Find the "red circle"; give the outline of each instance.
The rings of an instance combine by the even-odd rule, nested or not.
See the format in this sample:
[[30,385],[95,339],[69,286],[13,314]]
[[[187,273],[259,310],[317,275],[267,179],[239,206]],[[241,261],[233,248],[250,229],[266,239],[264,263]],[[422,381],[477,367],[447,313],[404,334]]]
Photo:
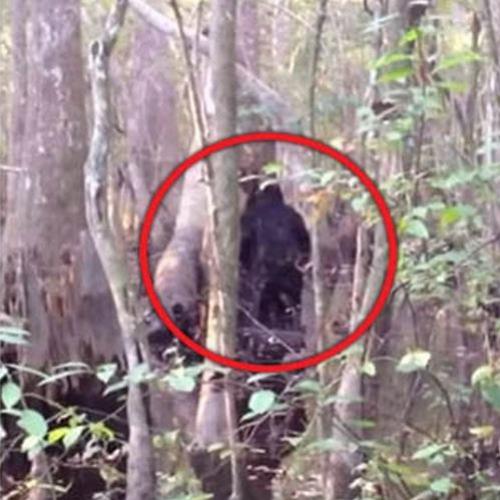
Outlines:
[[[271,373],[293,371],[313,366],[328,359],[341,352],[358,340],[369,328],[380,314],[390,294],[396,275],[398,255],[398,246],[396,230],[388,207],[382,195],[373,181],[355,162],[337,150],[316,140],[307,137],[281,132],[253,132],[223,139],[206,147],[190,156],[174,169],[158,189],[152,198],[142,224],[139,242],[139,260],[142,279],[148,297],[157,315],[169,330],[188,347],[200,355],[218,364],[243,371]],[[376,204],[383,221],[388,244],[388,262],[385,277],[376,300],[372,308],[356,329],[339,342],[324,351],[300,360],[278,364],[265,365],[240,361],[223,356],[197,343],[180,330],[168,314],[156,292],[150,271],[148,253],[148,241],[154,219],[163,199],[175,182],[192,166],[212,154],[228,148],[248,143],[270,141],[285,142],[305,147],[330,157],[341,164],[357,177],[370,194]]]

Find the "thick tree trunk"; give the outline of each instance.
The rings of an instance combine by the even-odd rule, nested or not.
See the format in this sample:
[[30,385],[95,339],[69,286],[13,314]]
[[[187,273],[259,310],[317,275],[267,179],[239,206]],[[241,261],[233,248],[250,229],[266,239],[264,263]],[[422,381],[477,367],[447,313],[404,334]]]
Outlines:
[[[11,278],[5,292],[4,306],[8,313],[27,316],[33,336],[31,346],[24,351],[25,361],[36,368],[75,359],[93,361],[122,353],[116,334],[116,319],[105,280],[98,281],[102,273],[92,244],[87,245],[83,195],[83,164],[85,159],[87,135],[84,99],[85,93],[80,28],[80,5],[78,1],[42,1],[31,4],[28,15],[24,2],[16,2],[14,25],[16,61],[16,87],[20,97],[13,109],[13,131],[10,156],[12,161],[21,164],[27,170],[9,182],[9,212],[5,242],[7,265],[5,269]],[[27,77],[26,63],[31,68]],[[18,20],[17,15],[29,17]]]
[[[8,160],[10,171],[0,172],[3,202],[0,206],[0,227],[3,231],[0,236],[4,250],[0,256],[0,267],[3,275],[10,274],[13,278],[20,263],[19,252],[23,238],[22,228],[25,221],[25,203],[27,174],[22,165],[23,141],[24,143],[27,97],[27,63],[26,26],[28,17],[27,0],[11,0],[12,57],[12,88]],[[2,306],[6,313],[17,316],[24,317],[26,313],[24,303],[24,294],[21,289],[14,285],[21,280],[14,278],[14,283],[5,280],[5,288],[0,286],[0,298]],[[7,254],[16,253],[8,260]]]
[[257,0],[240,0],[238,4],[237,23],[237,40],[236,51],[238,60],[255,75],[259,74],[260,45],[259,34],[259,25],[258,4]]
[[[31,2],[17,1],[13,3],[13,18],[14,66],[16,98],[12,116],[12,132],[10,146],[10,162],[27,169],[22,174],[11,178],[8,186],[9,208],[6,237],[7,272],[9,276],[4,307],[9,314],[26,316],[32,333],[30,345],[24,349],[21,363],[33,367],[49,366],[58,362],[78,359],[85,360],[90,340],[80,328],[80,319],[84,309],[82,294],[82,255],[80,249],[80,236],[85,227],[83,192],[83,164],[85,159],[87,134],[84,99],[85,95],[80,29],[80,3],[76,0],[39,0]],[[45,459],[41,454],[33,459],[33,476],[39,475]],[[49,494],[48,489],[35,489],[29,494],[33,498],[44,498]],[[109,323],[100,326],[112,334]],[[97,333],[90,328],[86,334]]]
[[[159,33],[148,28],[142,20],[138,20],[134,33],[132,49],[132,68],[126,101],[127,111],[127,141],[129,152],[129,161],[128,170],[133,191],[137,215],[142,220],[153,193],[160,183],[179,162],[182,158],[179,142],[177,126],[176,93],[173,85],[170,65],[171,53],[164,37]],[[172,234],[182,185],[180,180],[165,199],[157,221],[153,227],[150,246],[150,251],[153,257],[165,249],[166,245]]]

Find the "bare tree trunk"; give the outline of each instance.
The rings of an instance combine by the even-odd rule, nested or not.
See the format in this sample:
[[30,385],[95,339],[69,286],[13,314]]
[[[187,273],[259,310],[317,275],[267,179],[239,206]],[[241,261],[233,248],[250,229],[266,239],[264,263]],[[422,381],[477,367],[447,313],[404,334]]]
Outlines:
[[[127,136],[129,152],[129,163],[128,168],[138,217],[142,220],[153,193],[159,184],[180,161],[182,156],[180,148],[177,128],[176,93],[171,78],[170,50],[163,36],[159,33],[148,28],[142,20],[137,21],[133,39],[132,52],[132,72],[129,84],[126,103],[127,107]],[[152,229],[150,249],[153,256],[165,249],[167,242],[171,237],[183,182],[179,181],[166,198],[158,215],[159,219]]]
[[[234,357],[237,315],[239,244],[239,220],[237,152],[232,148],[215,154],[207,164],[210,186],[209,190],[210,234],[209,305],[207,331],[207,347],[228,357]],[[232,0],[216,0],[213,5],[212,13],[210,53],[214,111],[214,130],[213,139],[219,139],[233,135],[236,130],[235,26],[236,20],[236,2]],[[198,444],[205,448],[217,442],[227,442],[231,452],[231,499],[242,499],[242,493],[236,444],[237,428],[233,386],[229,375],[224,375],[222,381],[216,379],[216,374],[206,370],[203,377],[197,421]],[[207,411],[213,414],[217,407],[218,425],[209,430],[205,419]]]
[[[4,307],[9,314],[27,316],[32,334],[32,343],[24,351],[24,362],[30,366],[47,366],[54,360],[83,359],[83,340],[79,339],[78,318],[81,309],[79,276],[76,270],[82,261],[79,251],[80,235],[85,226],[83,213],[82,168],[86,152],[86,125],[84,99],[85,92],[82,68],[80,26],[80,6],[77,0],[41,0],[35,2],[15,1],[12,5],[14,56],[14,80],[16,99],[13,107],[9,162],[27,169],[20,175],[11,176],[8,187],[9,209],[7,223],[5,255],[8,265],[4,271],[9,273],[9,286],[5,289]],[[33,475],[46,474],[45,459],[41,454],[33,460]],[[44,498],[49,494],[48,490],[34,488],[30,495],[34,498]]]
[[[3,194],[5,205],[0,207],[4,213],[0,213],[0,219],[5,217],[5,221],[0,221],[0,227],[5,226],[3,233],[0,237],[5,250],[0,257],[0,267],[2,274],[14,271],[19,262],[19,255],[11,257],[11,261],[7,264],[7,255],[12,251],[19,250],[22,239],[22,228],[25,221],[24,213],[27,175],[22,165],[22,158],[25,128],[27,97],[27,62],[26,29],[28,14],[27,4],[26,0],[11,0],[12,57],[12,87],[8,163],[12,169],[1,175],[5,182],[2,188],[6,190]],[[7,282],[7,289],[0,287],[0,301],[6,313],[23,317],[26,312],[19,292],[14,289],[10,289]]]
[[236,44],[237,59],[255,75],[259,75],[260,46],[259,27],[258,4],[257,0],[241,0],[238,4],[237,23],[237,46]]
[[[133,370],[139,363],[138,348],[134,339],[135,326],[137,322],[133,291],[130,286],[130,270],[127,265],[127,257],[124,243],[115,241],[113,232],[110,226],[107,190],[108,172],[109,131],[110,125],[109,121],[110,107],[108,76],[109,70],[109,60],[119,32],[124,20],[127,4],[127,0],[117,0],[107,19],[104,32],[100,39],[93,42],[90,48],[90,59],[94,113],[94,129],[89,153],[85,167],[86,212],[88,224],[109,283],[117,312],[125,354],[129,371]],[[140,386],[130,382],[127,397],[127,413],[129,429],[127,471],[127,500],[141,500],[154,497],[154,478],[153,455],[146,410]]]
[[14,90],[13,95],[13,104],[11,110],[9,144],[9,164],[13,166],[21,166],[25,129],[27,94],[27,66],[26,27],[29,14],[26,0],[11,0],[11,22],[13,55],[12,80]]

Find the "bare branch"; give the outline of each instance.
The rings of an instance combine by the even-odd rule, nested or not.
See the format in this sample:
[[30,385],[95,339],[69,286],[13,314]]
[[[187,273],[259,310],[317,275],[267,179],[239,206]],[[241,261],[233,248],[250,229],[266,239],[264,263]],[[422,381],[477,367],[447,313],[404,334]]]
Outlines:
[[[294,121],[294,114],[288,104],[284,100],[279,93],[262,80],[256,76],[247,68],[243,65],[238,63],[236,65],[238,79],[247,92],[254,96],[262,103],[267,105],[275,118],[278,122],[283,116],[289,117],[290,121]],[[152,26],[166,35],[171,37],[177,35],[178,31],[176,23],[172,21],[151,7],[142,0],[130,0],[130,5],[133,10]],[[202,55],[208,56],[209,52],[209,46],[207,36],[201,36],[197,48]],[[187,45],[190,50],[193,48],[196,37],[196,33],[192,30],[184,28],[184,31]]]

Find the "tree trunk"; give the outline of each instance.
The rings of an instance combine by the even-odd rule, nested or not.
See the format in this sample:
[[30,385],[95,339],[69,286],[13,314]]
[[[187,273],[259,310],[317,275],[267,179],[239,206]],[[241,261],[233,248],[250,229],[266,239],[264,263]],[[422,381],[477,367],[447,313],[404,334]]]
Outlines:
[[[30,346],[25,349],[23,363],[32,367],[48,366],[52,363],[77,359],[84,360],[87,339],[80,337],[79,319],[82,312],[80,236],[85,227],[83,195],[83,164],[85,159],[87,133],[84,101],[85,91],[81,53],[80,16],[80,3],[76,0],[36,0],[28,4],[22,0],[13,3],[13,31],[16,102],[13,108],[9,161],[28,170],[23,175],[12,177],[8,187],[9,207],[6,256],[13,277],[6,291],[9,300],[3,303],[9,314],[27,316],[32,334]],[[34,488],[29,495],[33,498],[45,498],[50,493],[45,489]],[[38,474],[45,457],[40,455],[33,460],[33,475]]]
[[[234,147],[215,154],[207,163],[208,176],[210,184],[209,189],[210,232],[209,305],[207,329],[207,348],[229,357],[234,357],[237,315],[239,245],[239,216],[237,159]],[[215,0],[212,12],[210,54],[214,112],[214,133],[212,139],[217,140],[234,135],[236,128],[235,26],[236,20],[236,3],[232,0]],[[234,392],[229,374],[218,380],[213,372],[206,371],[203,377],[197,419],[197,445],[205,452],[210,445],[217,443],[227,443],[231,453],[231,499],[241,499],[243,494],[241,486],[236,445],[237,427],[234,397]],[[216,498],[225,498],[216,494]]]
[[[137,215],[142,221],[152,194],[169,173],[182,159],[177,128],[176,95],[172,80],[170,64],[171,54],[167,43],[161,34],[148,28],[143,21],[139,20],[134,31],[132,50],[132,69],[126,101],[127,109],[127,137],[129,153],[128,171],[133,191]],[[180,180],[164,200],[163,207],[159,214],[159,220],[153,227],[151,238],[150,251],[153,257],[164,250],[172,234],[182,185]]]
[[[12,57],[12,88],[8,159],[10,170],[0,175],[6,182],[2,186],[5,205],[0,206],[0,229],[5,224],[4,231],[0,235],[5,250],[1,256],[0,268],[3,274],[11,273],[11,277],[16,275],[15,270],[19,265],[19,255],[11,257],[8,263],[7,255],[12,251],[19,250],[22,242],[24,217],[27,175],[23,169],[22,158],[25,128],[27,97],[27,64],[26,25],[28,17],[27,0],[11,0]],[[14,279],[14,286],[10,287],[9,279],[5,281],[6,287],[0,287],[0,300],[6,313],[16,316],[24,317],[26,313],[24,303],[24,294],[16,289],[15,282],[19,283],[20,279]]]
[[[91,43],[90,50],[90,66],[94,115],[94,127],[88,156],[85,165],[85,174],[86,216],[88,225],[109,284],[119,323],[121,338],[129,372],[136,370],[140,362],[138,347],[135,338],[137,321],[137,303],[133,300],[137,296],[131,284],[132,271],[129,266],[124,242],[117,239],[110,222],[109,189],[108,155],[110,148],[110,128],[109,61],[120,30],[123,25],[128,4],[127,0],[117,0],[114,6],[109,12],[103,33],[99,39]],[[154,497],[154,472],[152,447],[145,404],[140,384],[129,381],[127,394],[128,446],[126,500],[140,500]]]

